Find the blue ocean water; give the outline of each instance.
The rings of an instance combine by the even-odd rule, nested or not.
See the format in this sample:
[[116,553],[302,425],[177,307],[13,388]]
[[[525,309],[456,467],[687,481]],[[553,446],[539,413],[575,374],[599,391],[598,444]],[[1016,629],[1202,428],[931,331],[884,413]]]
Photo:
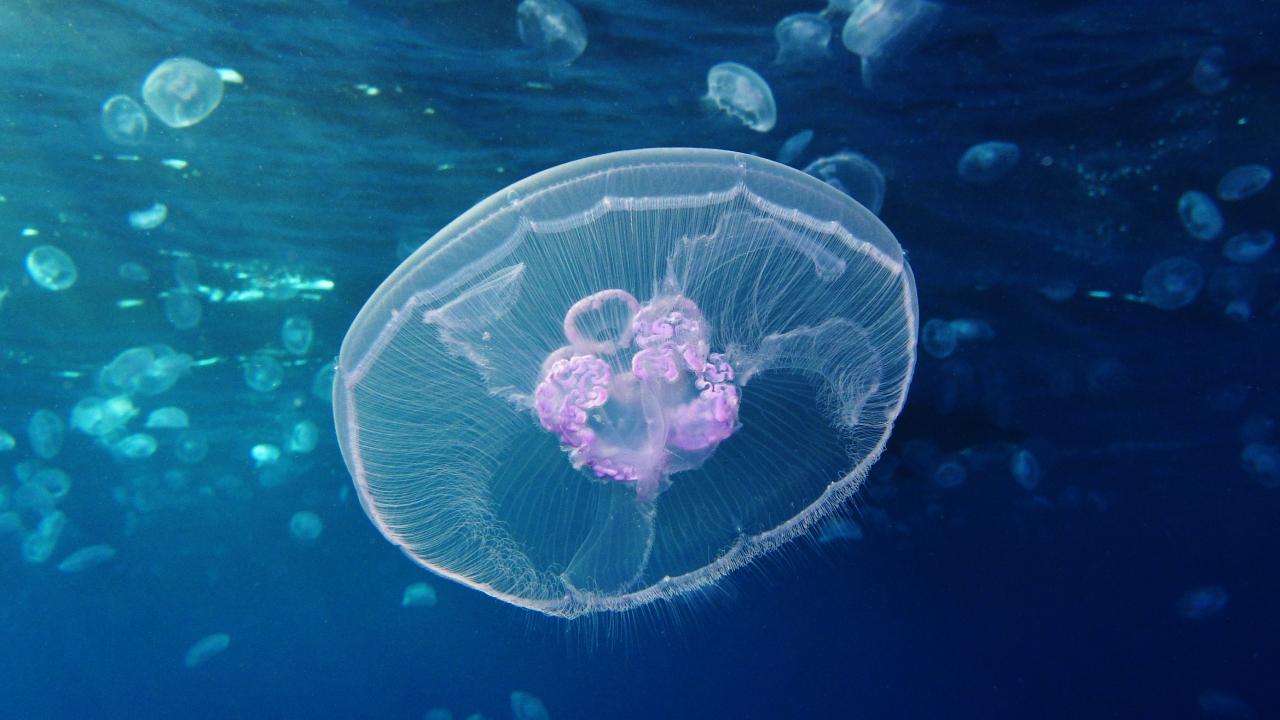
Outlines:
[[[539,696],[552,718],[1273,717],[1280,714],[1276,555],[1280,402],[1280,254],[1242,265],[1222,256],[1228,236],[1277,228],[1276,188],[1233,203],[1216,198],[1219,178],[1241,164],[1277,165],[1280,7],[1270,2],[945,2],[917,44],[863,65],[833,37],[827,58],[799,68],[775,66],[774,24],[818,4],[577,1],[590,41],[572,65],[552,68],[519,42],[514,2],[262,1],[237,3],[14,0],[1,7],[0,180],[0,426],[17,440],[0,458],[9,509],[34,470],[61,468],[71,487],[56,505],[67,521],[49,560],[28,562],[22,549],[40,514],[23,507],[20,528],[0,536],[0,717],[421,717],[432,707],[505,719],[513,690]],[[597,153],[648,146],[720,147],[774,158],[787,137],[810,128],[815,137],[796,165],[849,148],[875,161],[887,178],[882,218],[906,248],[917,277],[922,319],[947,321],[962,336],[948,357],[921,352],[908,404],[868,485],[849,511],[863,538],[792,543],[689,602],[571,624],[542,618],[424,573],[381,537],[358,506],[332,432],[331,406],[311,390],[361,304],[409,251],[482,198],[544,168]],[[75,405],[100,390],[97,373],[125,349],[159,344],[191,358],[172,389],[139,397],[127,433],[153,433],[155,455],[135,460],[70,427],[56,456],[39,459],[26,427],[38,408],[69,422]],[[151,68],[176,55],[239,72],[216,111],[192,127],[169,129],[153,114],[141,145],[113,144],[102,131],[100,105],[118,92],[135,97]],[[758,133],[704,103],[706,70],[724,60],[752,66],[771,84],[777,127]],[[1177,310],[1154,307],[1143,274],[1175,255],[1201,267],[1204,290]],[[969,146],[994,139],[1017,144],[1019,164],[991,184],[962,183],[956,164]],[[45,243],[63,249],[79,269],[74,286],[51,293],[24,266],[29,250]],[[181,406],[209,447],[204,460],[184,463],[175,455],[181,431],[142,428],[149,411]],[[1179,220],[1178,199],[1189,189],[1214,197],[1226,227],[1213,241],[1195,239]],[[245,385],[244,364],[264,349],[284,365],[280,387],[260,393]],[[199,325],[183,331],[166,319],[165,304],[184,287],[203,307]],[[316,338],[304,355],[283,350],[280,325],[298,313],[310,319]],[[101,543],[117,549],[103,564],[70,574],[57,567],[74,549]],[[1198,60],[1221,47],[1219,87],[1190,81]],[[404,587],[426,580],[438,593],[435,607],[401,607]],[[189,668],[188,649],[211,634],[227,634],[226,648]],[[320,429],[314,451],[288,452],[291,429],[305,421]],[[150,231],[130,227],[129,212],[165,204],[168,219]],[[291,517],[314,512],[324,529],[313,542],[290,536]],[[148,269],[147,282],[121,278],[126,261]],[[254,461],[261,444],[283,449],[281,461]]]

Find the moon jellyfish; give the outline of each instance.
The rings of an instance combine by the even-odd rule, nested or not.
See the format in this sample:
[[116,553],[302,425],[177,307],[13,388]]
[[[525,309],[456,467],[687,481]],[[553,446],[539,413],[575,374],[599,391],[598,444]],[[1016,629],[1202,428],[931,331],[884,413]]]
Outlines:
[[936,359],[944,359],[948,357],[955,351],[959,340],[952,323],[943,319],[933,318],[926,322],[921,331],[920,343],[925,352]]
[[3,429],[0,429],[0,452],[8,452],[13,450],[16,446],[16,440],[11,433]]
[[282,343],[288,352],[295,355],[305,355],[310,349],[314,336],[314,329],[311,321],[304,315],[294,315],[287,318],[282,325],[281,332]]
[[1150,304],[1160,309],[1171,310],[1183,307],[1194,301],[1201,291],[1204,282],[1203,271],[1200,265],[1187,257],[1173,257],[1160,262],[1153,266],[1144,274],[1142,297]]
[[1217,185],[1216,190],[1219,198],[1227,202],[1239,201],[1253,196],[1264,190],[1270,184],[1273,174],[1269,167],[1257,164],[1250,164],[1233,168],[1222,176]]
[[427,583],[423,582],[417,582],[406,587],[403,593],[401,603],[403,607],[412,607],[419,606],[432,607],[437,604],[437,595],[435,589]]
[[217,108],[223,98],[223,81],[216,70],[194,59],[178,57],[165,60],[152,70],[143,83],[142,94],[146,106],[165,124],[174,128],[184,128],[202,121]]
[[173,406],[165,406],[150,412],[145,422],[145,427],[149,429],[184,429],[189,427],[189,416],[183,409]]
[[848,4],[850,14],[842,30],[841,39],[847,49],[862,58],[862,78],[864,85],[871,85],[872,61],[908,52],[913,49],[933,26],[941,9],[941,5],[925,0],[854,0]]
[[766,81],[752,69],[738,63],[724,62],[714,66],[708,71],[707,80],[708,91],[706,99],[722,111],[739,120],[749,128],[758,132],[768,132],[776,125],[777,109],[772,92]]
[[843,150],[835,154],[817,159],[803,170],[820,179],[853,198],[877,215],[882,207],[885,195],[885,178],[877,165],[860,154],[849,150]]
[[1198,59],[1189,77],[1190,82],[1200,93],[1208,96],[1219,93],[1229,87],[1231,81],[1226,64],[1225,52],[1221,46],[1211,46],[1204,51]]
[[158,443],[152,435],[144,433],[136,433],[127,436],[115,444],[114,448],[121,456],[131,459],[145,459],[154,454],[158,447]]
[[1229,599],[1229,592],[1221,586],[1205,586],[1195,588],[1182,595],[1177,603],[1177,611],[1183,618],[1193,620],[1201,620],[1217,614],[1225,608]]
[[1246,473],[1263,487],[1272,488],[1280,487],[1280,448],[1275,445],[1263,442],[1252,442],[1245,447],[1241,454],[1241,464]]
[[787,139],[780,148],[777,157],[778,162],[784,164],[791,164],[804,153],[813,139],[815,134],[812,129],[806,129],[798,132]]
[[1247,264],[1256,262],[1270,252],[1276,241],[1275,235],[1270,231],[1258,231],[1237,234],[1228,239],[1223,248],[1222,253],[1224,257],[1236,263]]
[[46,460],[51,459],[58,455],[62,448],[65,431],[65,426],[61,418],[52,411],[45,409],[39,409],[32,414],[28,423],[28,438],[33,452],[36,456]]
[[1195,191],[1187,191],[1180,196],[1177,205],[1178,214],[1187,232],[1194,238],[1204,241],[1209,241],[1215,238],[1222,232],[1224,225],[1224,220],[1218,208],[1211,198],[1203,192]]
[[78,271],[71,257],[61,249],[51,245],[41,245],[30,250],[25,259],[27,272],[34,282],[42,288],[52,291],[66,290],[74,285],[78,277]]
[[288,443],[288,449],[290,453],[301,454],[310,453],[317,445],[319,432],[317,426],[310,421],[305,420],[297,423],[293,426]]
[[58,564],[58,571],[65,573],[77,573],[103,564],[114,558],[117,553],[116,549],[108,545],[99,544],[81,548],[71,553]]
[[246,385],[254,391],[265,393],[273,392],[282,384],[283,380],[284,369],[280,362],[270,355],[260,352],[250,357],[246,360],[243,368]]
[[987,184],[992,183],[1009,173],[1017,164],[1020,158],[1020,150],[1016,144],[1002,141],[990,141],[977,144],[967,149],[963,154],[957,164],[957,173],[962,181],[973,184]]
[[208,450],[208,441],[205,434],[197,430],[190,430],[179,435],[174,444],[174,455],[181,462],[188,464],[194,464],[200,462],[206,457]]
[[118,275],[123,279],[132,282],[142,283],[147,282],[150,278],[150,272],[147,268],[136,262],[124,262],[118,268]]
[[147,116],[141,105],[127,95],[116,95],[104,102],[101,109],[101,122],[105,134],[112,142],[123,145],[134,146],[143,142],[148,128]]
[[550,64],[568,66],[583,53],[587,45],[587,30],[581,16],[573,6],[563,0],[522,0],[517,7],[517,30],[522,43],[534,50]]
[[796,65],[809,63],[826,58],[832,31],[829,21],[821,15],[813,13],[796,13],[785,17],[776,24],[774,33],[778,48],[774,63],[780,65]]
[[915,362],[917,315],[914,279],[896,238],[869,210],[812,176],[762,158],[719,150],[647,149],[587,158],[539,173],[488,198],[441,230],[403,263],[368,300],[343,340],[333,384],[337,438],[364,510],[385,536],[426,569],[515,605],[562,617],[625,610],[705,588],[744,564],[812,529],[855,493],[882,450],[903,404]]
[[128,217],[129,224],[134,228],[140,230],[151,230],[161,225],[167,219],[168,209],[165,204],[156,202],[148,208],[129,212]]
[[198,297],[193,293],[185,289],[176,289],[166,294],[163,300],[163,308],[166,318],[175,329],[182,330],[189,330],[198,327],[202,319],[203,307]]
[[549,714],[543,702],[537,697],[529,693],[520,691],[512,691],[510,699],[513,720],[549,720]]
[[194,668],[227,649],[230,643],[230,636],[224,633],[216,633],[204,637],[191,646],[186,653],[184,659],[184,665],[188,668]]
[[289,523],[289,532],[294,539],[305,543],[313,542],[320,536],[323,530],[323,523],[319,516],[309,511],[299,511],[292,516]]

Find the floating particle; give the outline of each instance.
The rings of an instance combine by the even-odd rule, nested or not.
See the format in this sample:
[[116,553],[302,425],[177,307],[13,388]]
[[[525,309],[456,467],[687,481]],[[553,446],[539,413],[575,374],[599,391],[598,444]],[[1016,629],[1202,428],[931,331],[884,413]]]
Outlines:
[[723,112],[739,120],[749,128],[758,132],[768,132],[776,125],[777,109],[772,92],[766,81],[752,69],[738,63],[724,62],[713,66],[709,71],[707,77],[708,92],[706,98]]
[[25,261],[27,272],[38,286],[51,291],[62,291],[71,287],[76,283],[78,276],[77,268],[71,257],[61,249],[51,245],[41,245],[30,250]]
[[105,135],[114,143],[130,146],[136,146],[144,141],[148,127],[147,115],[141,105],[127,95],[116,95],[104,102],[101,109],[101,122]]
[[226,650],[230,643],[230,636],[224,633],[216,633],[203,637],[189,648],[184,657],[184,665],[188,668],[194,668]]
[[587,29],[578,11],[571,5],[563,0],[522,0],[517,7],[517,30],[522,43],[536,52],[547,62],[554,65],[568,66],[585,51],[587,44]]
[[402,596],[402,607],[434,607],[437,603],[437,595],[435,590],[432,586],[425,582],[419,582],[408,585],[405,589]]
[[167,219],[168,207],[162,203],[157,202],[147,209],[132,211],[128,214],[129,224],[134,228],[140,230],[150,230],[159,226]]
[[1249,164],[1236,167],[1224,174],[1217,184],[1216,190],[1219,198],[1225,201],[1239,201],[1253,196],[1263,191],[1269,184],[1273,175],[1272,171],[1269,167],[1258,164]]
[[784,164],[792,164],[797,158],[801,156],[808,147],[815,135],[814,131],[810,129],[805,129],[794,134],[785,141],[779,150],[777,157],[777,161]]
[[114,558],[117,553],[116,549],[109,545],[98,544],[81,548],[71,553],[59,563],[58,570],[65,573],[75,573],[99,566]]
[[1209,241],[1217,237],[1222,231],[1224,224],[1222,216],[1217,206],[1209,196],[1199,191],[1187,191],[1180,196],[1177,206],[1179,216],[1187,232],[1194,238],[1204,241]]
[[1020,160],[1020,150],[1016,144],[1004,141],[988,141],[971,146],[962,155],[957,164],[957,173],[962,181],[973,184],[989,184],[995,182],[1010,172]]
[[319,516],[309,511],[298,511],[292,515],[289,524],[289,533],[295,540],[306,543],[316,541],[323,531],[323,523]]
[[1164,310],[1178,309],[1192,303],[1198,296],[1204,284],[1203,271],[1198,263],[1186,257],[1174,257],[1162,261],[1154,265],[1144,274],[1142,296],[1144,300],[1153,306]]
[[165,124],[174,128],[184,128],[200,122],[216,109],[223,97],[223,81],[218,72],[197,60],[179,57],[166,60],[154,68],[143,83],[142,94],[146,106]]

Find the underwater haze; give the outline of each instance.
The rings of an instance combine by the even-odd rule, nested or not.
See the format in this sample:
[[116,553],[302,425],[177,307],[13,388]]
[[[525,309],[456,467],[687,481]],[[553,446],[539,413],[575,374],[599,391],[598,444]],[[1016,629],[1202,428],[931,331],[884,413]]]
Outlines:
[[[1280,5],[1260,0],[1214,2],[859,0],[756,2],[500,0],[9,0],[0,18],[0,718],[383,718],[390,719],[1279,717],[1280,483],[1280,196],[1271,178],[1280,160]],[[578,268],[624,280],[518,309],[545,322],[542,348],[510,346],[488,359],[472,338],[454,355],[421,356],[445,316],[429,310],[380,393],[404,406],[376,427],[374,471],[399,482],[377,497],[345,464],[333,406],[335,362],[358,313],[400,265],[435,257],[455,220],[537,173],[586,157],[644,148],[709,148],[808,190],[767,206],[768,223],[804,222],[814,193],[847,210],[853,239],[886,247],[892,294],[865,283],[841,295],[864,332],[810,342],[790,367],[820,375],[885,337],[900,338],[876,435],[858,458],[878,458],[864,479],[841,450],[869,421],[802,382],[754,395],[749,369],[713,329],[682,383],[742,401],[719,425],[689,421],[701,439],[637,456],[650,485],[622,494],[610,456],[548,413],[523,415],[546,466],[583,489],[615,489],[610,518],[635,511],[660,539],[633,543],[625,568],[605,552],[584,573],[564,566],[561,516],[575,511],[515,482],[499,519],[530,547],[546,541],[545,567],[599,594],[630,592],[730,554],[752,533],[797,520],[787,542],[687,591],[591,605],[585,618],[556,619],[489,597],[459,573],[493,550],[477,542],[432,555],[441,496],[421,491],[440,472],[421,454],[450,445],[450,426],[482,457],[521,464],[510,439],[467,420],[468,392],[495,365],[529,356],[527,394],[572,354],[574,300],[611,299],[646,313],[655,280],[613,263],[632,240],[593,229],[602,255]],[[740,257],[726,251],[723,264],[697,265],[658,307],[724,318],[695,288]],[[654,245],[752,236],[761,221],[728,211]],[[771,304],[795,297],[794,277],[733,272]],[[850,426],[818,437],[792,409],[836,405]],[[804,235],[788,242],[823,280],[823,250]],[[724,186],[645,178],[645,194]],[[814,496],[845,482],[840,504],[809,513]],[[777,444],[751,424],[763,396]],[[727,497],[750,509],[760,527],[737,525]],[[679,534],[663,519],[664,502],[681,507]],[[525,271],[494,265],[504,282]]]

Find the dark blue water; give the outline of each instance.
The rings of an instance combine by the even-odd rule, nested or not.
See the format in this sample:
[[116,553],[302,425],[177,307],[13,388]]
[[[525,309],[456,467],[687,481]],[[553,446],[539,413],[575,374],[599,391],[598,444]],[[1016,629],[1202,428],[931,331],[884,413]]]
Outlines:
[[[591,42],[572,67],[551,71],[519,45],[513,2],[267,1],[235,3],[14,0],[0,9],[0,382],[0,425],[18,440],[0,459],[1,482],[17,489],[16,467],[33,458],[25,425],[38,407],[67,418],[102,366],[125,348],[162,342],[198,361],[168,393],[141,401],[131,432],[159,405],[180,405],[211,442],[208,458],[192,466],[174,460],[172,433],[147,460],[123,460],[75,429],[52,461],[73,479],[60,507],[69,522],[50,561],[24,562],[19,534],[0,538],[0,717],[419,718],[433,706],[505,719],[512,690],[536,693],[554,718],[941,718],[1278,716],[1280,492],[1244,469],[1240,456],[1250,441],[1274,448],[1280,408],[1280,252],[1244,267],[1250,318],[1227,319],[1221,289],[1171,312],[1135,300],[1147,267],[1174,254],[1194,258],[1212,286],[1227,235],[1280,226],[1275,187],[1240,203],[1221,203],[1227,230],[1214,243],[1192,240],[1177,219],[1177,198],[1243,163],[1280,164],[1280,63],[1274,52],[1280,7],[1271,2],[951,2],[916,50],[879,64],[872,88],[861,83],[858,60],[834,39],[829,60],[800,72],[774,67],[773,24],[807,4],[578,2]],[[646,146],[710,146],[774,156],[785,138],[807,127],[816,135],[802,162],[849,147],[876,161],[888,177],[883,219],[910,253],[924,319],[979,318],[995,332],[942,360],[922,353],[910,399],[881,465],[854,509],[867,537],[848,543],[797,542],[690,602],[572,625],[535,616],[421,572],[380,536],[359,509],[331,432],[330,406],[309,391],[360,306],[405,252],[485,196],[538,170],[595,153]],[[245,78],[205,122],[177,131],[156,122],[137,149],[111,145],[100,128],[99,105],[114,93],[133,94],[154,65],[175,54],[238,70]],[[754,66],[773,86],[779,125],[757,134],[702,105],[707,68],[726,59]],[[305,357],[288,356],[280,389],[260,394],[244,386],[242,359],[279,343],[280,322],[298,312],[313,320],[317,340]],[[992,138],[1018,143],[1022,161],[1006,179],[981,188],[959,182],[954,163],[969,145]],[[162,312],[177,254],[196,259],[204,313],[198,329],[177,331]],[[292,425],[306,419],[322,429],[318,446],[266,480],[249,455],[254,444],[283,444]],[[80,268],[75,287],[55,294],[34,285],[22,259],[38,243],[61,246]],[[1198,57],[1213,44],[1224,48],[1230,88],[1204,96],[1187,79]],[[1183,593],[1208,585],[1227,590],[1227,606],[1200,620],[1178,613]],[[111,562],[74,575],[55,569],[69,551],[95,542],[118,548]],[[219,631],[232,637],[226,651],[189,670],[182,656],[197,639]],[[1042,477],[1029,492],[1007,470],[1010,447],[1033,451]],[[955,453],[970,471],[963,485],[944,490],[929,478],[938,458]],[[292,540],[287,523],[296,510],[314,511],[326,524],[315,544]],[[227,300],[236,290],[288,286],[291,279],[332,280],[332,287]],[[403,587],[425,579],[439,592],[436,608],[401,608]],[[170,218],[153,231],[131,229],[126,214],[161,201]],[[150,268],[151,281],[132,285],[116,273],[127,260]],[[1039,288],[1068,281],[1077,289],[1068,301],[1049,301]]]

